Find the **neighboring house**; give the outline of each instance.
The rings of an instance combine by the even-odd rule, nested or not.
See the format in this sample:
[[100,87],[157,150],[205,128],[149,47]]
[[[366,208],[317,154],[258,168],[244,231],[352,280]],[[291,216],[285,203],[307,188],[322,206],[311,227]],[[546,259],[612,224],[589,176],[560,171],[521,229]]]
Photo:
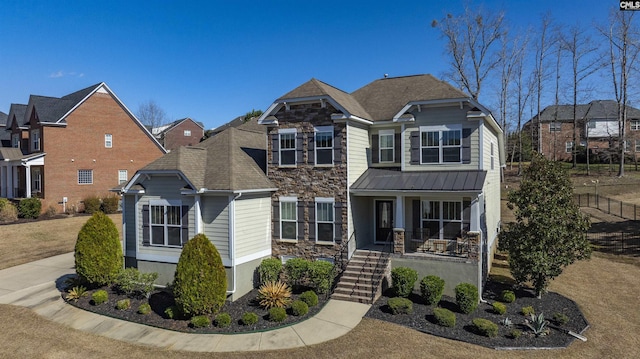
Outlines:
[[204,136],[204,127],[202,123],[194,121],[190,118],[186,118],[177,120],[167,125],[152,129],[154,135],[167,151],[171,151],[183,146],[192,146],[198,144]]
[[0,147],[10,147],[11,136],[10,135],[6,130],[5,132],[8,115],[3,112],[0,111]]
[[[614,153],[617,157],[620,130],[618,122],[618,111],[617,102],[612,100],[597,100],[586,104],[579,104],[576,108],[576,115],[578,126],[576,137],[579,146],[583,148],[587,146],[592,154],[600,154],[606,157]],[[534,148],[548,158],[555,160],[571,161],[575,144],[573,142],[574,130],[573,105],[553,105],[545,108],[536,116],[525,124],[523,131],[531,131],[534,135]],[[640,110],[627,105],[627,120],[625,127],[626,152],[636,155],[640,154]]]
[[31,95],[27,105],[11,104],[4,132],[10,139],[9,147],[0,148],[0,197],[19,199],[29,197],[38,197],[42,199],[44,212],[51,206],[58,211],[82,209],[82,201],[88,196],[108,196],[110,189],[126,182],[140,168],[166,152],[162,147],[118,98],[105,83],[100,83],[59,98]]
[[500,174],[504,161],[503,132],[488,110],[464,93],[430,75],[419,75],[376,80],[350,94],[315,79],[308,81],[276,100],[257,121],[268,127],[267,175],[277,189],[272,196],[273,219],[271,233],[273,255],[281,258],[300,257],[327,259],[343,256],[350,258],[356,249],[392,250],[391,266],[413,266],[421,275],[436,274],[445,279],[449,294],[459,282],[471,282],[481,289],[495,249],[500,225]]
[[257,122],[257,117],[253,117],[248,119],[244,116],[239,116],[234,119],[214,129],[206,131],[205,136],[212,137],[225,130],[232,127],[236,128],[241,126],[246,129],[250,128],[257,131],[263,131],[265,130],[264,126],[258,125]]
[[255,269],[264,258],[271,257],[271,239],[269,234],[271,220],[270,205],[272,192],[276,190],[265,174],[266,167],[265,136],[263,128],[256,131],[242,127],[231,128],[194,146],[180,147],[139,170],[123,190],[123,215],[125,247],[125,266],[136,267],[145,272],[159,272],[158,284],[171,283],[183,244],[198,233],[204,233],[218,249],[227,272],[229,299],[235,300],[254,288]]

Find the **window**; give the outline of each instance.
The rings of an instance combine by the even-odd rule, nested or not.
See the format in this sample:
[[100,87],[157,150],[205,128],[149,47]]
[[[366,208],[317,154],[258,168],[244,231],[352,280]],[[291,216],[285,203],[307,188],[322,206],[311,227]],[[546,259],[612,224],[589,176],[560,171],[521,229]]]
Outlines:
[[284,129],[279,131],[279,141],[280,147],[279,151],[280,163],[281,166],[292,165],[296,165],[296,132],[298,131],[295,128],[291,129]]
[[150,205],[150,236],[151,234],[150,243],[153,245],[170,246],[174,246],[178,247],[182,245],[181,232],[182,232],[181,223],[182,214],[180,205]]
[[640,120],[636,119],[634,119],[630,121],[631,129],[635,131],[640,130]]
[[640,140],[635,140],[635,152],[640,152]]
[[108,148],[112,148],[112,135],[110,134],[105,134],[105,147]]
[[395,162],[394,151],[394,134],[395,136],[394,130],[380,130],[379,133],[379,156],[380,162]]
[[128,171],[126,170],[119,170],[118,173],[118,182],[119,184],[123,184],[127,182],[128,180]]
[[549,126],[550,130],[550,132],[554,132],[561,131],[561,124],[562,123],[553,121],[554,122],[550,122]]
[[93,182],[93,171],[89,169],[90,170],[84,169],[80,169],[82,170],[78,170],[78,184],[92,184]]
[[631,145],[630,141],[625,141],[627,140],[623,141],[624,150],[625,152],[629,152],[630,150]]
[[333,242],[334,240],[334,198],[316,198],[316,241]]
[[316,165],[329,165],[333,164],[333,126],[321,126],[315,128],[315,161]]
[[32,180],[32,187],[31,189],[33,193],[40,193],[42,190],[42,181],[41,168],[39,167],[32,167],[32,176],[31,174]]
[[462,228],[462,202],[454,201],[438,201],[422,200],[422,212],[421,216],[422,224],[422,228],[427,228],[429,231],[429,239],[453,239],[461,235]]
[[281,239],[297,240],[297,197],[280,197],[280,235]]
[[15,148],[20,148],[20,134],[12,134],[12,147]]
[[34,151],[39,151],[40,149],[40,130],[38,129],[31,131],[31,150]]
[[565,152],[567,153],[571,153],[573,148],[573,142],[566,142],[565,145]]
[[587,125],[588,127],[588,129],[595,129],[596,127],[596,121],[594,120],[590,120]]
[[421,137],[420,141],[421,151],[421,163],[461,163],[461,148],[462,131],[461,126],[448,126],[446,127],[421,127]]
[[184,130],[183,133],[184,136],[187,137],[191,136],[191,131],[189,130]]

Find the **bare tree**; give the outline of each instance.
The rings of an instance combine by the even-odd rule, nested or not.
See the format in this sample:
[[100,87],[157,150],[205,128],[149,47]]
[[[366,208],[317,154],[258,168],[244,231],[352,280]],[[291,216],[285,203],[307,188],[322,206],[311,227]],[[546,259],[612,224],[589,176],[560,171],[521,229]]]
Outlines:
[[535,54],[535,66],[534,70],[536,95],[537,116],[532,117],[531,135],[532,141],[532,146],[534,141],[538,152],[541,152],[541,132],[540,118],[539,118],[541,111],[541,99],[544,82],[547,79],[549,66],[547,66],[547,58],[552,50],[554,45],[555,39],[551,37],[549,33],[552,22],[552,19],[549,13],[542,16],[538,39],[534,44]]
[[602,63],[599,57],[595,56],[598,50],[598,47],[587,33],[577,25],[570,28],[562,39],[562,49],[568,53],[571,62],[573,109],[573,127],[572,150],[573,168],[577,167],[577,153],[578,129],[579,129],[577,116],[578,94],[583,90],[582,85],[584,80],[597,71],[602,68]]
[[514,69],[515,79],[514,83],[515,87],[517,103],[516,102],[517,114],[518,152],[519,153],[518,164],[518,170],[517,174],[519,177],[522,173],[522,138],[523,132],[522,127],[523,115],[533,89],[535,82],[533,81],[535,77],[524,78],[525,68],[525,64],[524,60],[527,47],[527,40],[525,39],[521,44],[514,60]]
[[620,158],[618,177],[624,176],[625,136],[625,129],[627,121],[627,107],[628,101],[629,79],[632,73],[635,69],[634,64],[639,54],[640,44],[637,25],[633,24],[634,16],[634,12],[612,11],[608,28],[600,28],[599,30],[607,39],[609,43],[609,59],[611,74],[615,97],[618,105],[617,112],[619,131],[619,137],[618,141]]
[[169,121],[166,114],[164,110],[157,105],[155,101],[150,100],[146,102],[139,105],[136,115],[143,125],[144,125],[151,129],[160,127],[167,124]]
[[451,80],[477,100],[482,89],[483,82],[488,76],[499,64],[501,60],[499,53],[499,40],[504,34],[503,24],[504,20],[504,12],[498,12],[488,11],[480,6],[471,9],[467,3],[463,14],[456,16],[448,13],[441,21],[433,20],[432,27],[439,29],[447,42],[446,47],[447,53],[451,55],[450,63],[452,71],[446,75]]

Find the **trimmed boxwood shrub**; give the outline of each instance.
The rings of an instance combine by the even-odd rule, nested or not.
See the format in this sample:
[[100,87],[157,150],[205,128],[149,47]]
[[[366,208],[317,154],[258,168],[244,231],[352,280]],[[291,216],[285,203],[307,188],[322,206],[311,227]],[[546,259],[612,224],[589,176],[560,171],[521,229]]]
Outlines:
[[482,318],[475,318],[472,322],[478,333],[485,336],[490,337],[496,337],[498,333],[498,327],[496,323],[494,323],[489,320]]
[[256,313],[252,312],[246,312],[242,315],[241,322],[244,325],[252,325],[257,323],[259,319],[258,315]]
[[479,297],[478,290],[476,286],[472,284],[468,283],[459,283],[455,288],[456,302],[458,306],[462,313],[468,314],[476,310],[478,305]]
[[511,303],[515,301],[516,297],[514,292],[510,290],[503,290],[501,293],[500,300],[505,303]]
[[492,304],[493,310],[496,314],[502,315],[506,313],[507,309],[506,305],[500,302],[495,302]]
[[195,328],[203,328],[208,327],[211,325],[211,321],[208,316],[203,315],[199,315],[191,318],[190,323],[191,326]]
[[107,302],[108,298],[108,293],[104,290],[99,290],[93,293],[91,298],[94,305],[99,305],[104,303]]
[[290,309],[292,315],[297,316],[302,316],[308,313],[309,308],[307,304],[304,301],[300,300],[296,300],[291,303]]
[[456,318],[455,313],[445,308],[434,308],[433,313],[436,320],[437,324],[446,327],[454,327],[456,322]]
[[131,297],[136,296],[143,296],[148,298],[154,289],[154,283],[158,276],[158,272],[146,273],[142,273],[136,268],[126,268],[118,274],[115,282],[117,289]]
[[137,311],[139,314],[146,315],[150,313],[151,311],[151,307],[148,303],[144,303],[139,306]]
[[299,301],[300,300],[304,302],[309,306],[307,307],[312,307],[318,304],[318,297],[317,295],[314,291],[311,290],[303,292],[299,297]]
[[93,214],[99,212],[101,208],[101,201],[99,197],[95,196],[90,196],[83,199],[84,207],[84,212],[88,214]]
[[285,308],[278,307],[274,307],[274,308],[269,309],[269,321],[276,322],[281,322],[285,320],[287,316],[287,314]]
[[18,216],[22,218],[35,219],[39,217],[41,212],[41,203],[40,199],[33,197],[20,200],[17,207],[18,211]]
[[294,286],[302,284],[305,279],[307,275],[310,262],[303,258],[293,258],[288,260],[285,264],[285,271],[289,285],[293,287]]
[[432,305],[437,304],[440,302],[444,289],[445,285],[445,281],[441,278],[437,276],[432,275],[428,275],[421,280],[420,285],[420,289],[422,297],[428,305]]
[[118,231],[112,220],[101,212],[97,212],[82,227],[78,235],[75,247],[75,265],[77,274],[80,278],[88,283],[99,286],[114,283],[123,266],[123,256]]
[[411,314],[413,311],[413,305],[412,301],[406,298],[400,297],[389,298],[387,304],[390,310],[394,315],[401,314]]
[[197,234],[184,245],[175,271],[173,290],[176,303],[182,312],[189,316],[216,313],[221,309],[226,298],[227,283],[225,270],[219,252],[210,240],[203,234]]
[[129,309],[131,305],[129,297],[125,299],[117,300],[116,307],[119,310],[127,310]]
[[118,212],[119,202],[120,200],[118,196],[109,196],[102,199],[102,203],[100,207],[101,210],[106,214],[113,214]]
[[316,289],[316,293],[323,294],[329,292],[333,283],[334,275],[334,265],[329,262],[321,260],[317,260],[312,262],[308,266],[308,276],[311,286]]
[[219,314],[218,314],[215,319],[215,323],[216,327],[221,328],[228,327],[231,323],[231,317],[228,313],[224,312]]
[[262,285],[268,282],[275,282],[279,280],[281,269],[282,271],[282,263],[280,259],[274,258],[267,258],[262,261],[259,266],[258,269],[259,284]]
[[408,297],[412,293],[416,280],[417,282],[418,275],[416,270],[406,267],[397,267],[391,270],[392,287],[396,294],[401,297]]

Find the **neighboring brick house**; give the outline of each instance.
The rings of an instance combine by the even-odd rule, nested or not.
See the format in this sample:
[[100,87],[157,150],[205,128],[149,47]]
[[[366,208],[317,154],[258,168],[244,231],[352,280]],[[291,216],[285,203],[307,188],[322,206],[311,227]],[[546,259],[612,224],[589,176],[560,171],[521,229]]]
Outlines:
[[12,198],[39,197],[43,202],[43,211],[53,206],[57,211],[82,209],[82,200],[89,196],[108,196],[111,189],[127,182],[138,169],[159,157],[166,152],[163,148],[118,98],[105,83],[100,83],[59,98],[31,95],[27,105],[12,104],[9,112],[5,131],[9,133],[11,148],[2,148],[0,162],[0,197]]
[[167,125],[152,129],[154,135],[167,151],[171,151],[183,146],[192,146],[198,144],[204,136],[204,127],[202,123],[194,121],[190,118],[186,118],[177,120]]
[[[576,108],[576,114],[578,129],[576,133],[577,145],[583,148],[587,146],[592,154],[601,155],[603,160],[612,155],[617,157],[620,131],[618,121],[618,111],[617,102],[612,100],[596,100],[586,104],[579,104]],[[531,126],[533,126],[534,149],[553,160],[570,161],[575,147],[573,141],[574,132],[573,105],[551,105],[541,111],[540,115],[527,122],[523,128],[524,133],[531,132]],[[626,152],[637,156],[640,155],[640,110],[627,105],[627,121],[625,125],[625,136]]]
[[10,145],[10,135],[6,130],[5,132],[8,115],[3,112],[0,111],[0,147],[9,147]]

